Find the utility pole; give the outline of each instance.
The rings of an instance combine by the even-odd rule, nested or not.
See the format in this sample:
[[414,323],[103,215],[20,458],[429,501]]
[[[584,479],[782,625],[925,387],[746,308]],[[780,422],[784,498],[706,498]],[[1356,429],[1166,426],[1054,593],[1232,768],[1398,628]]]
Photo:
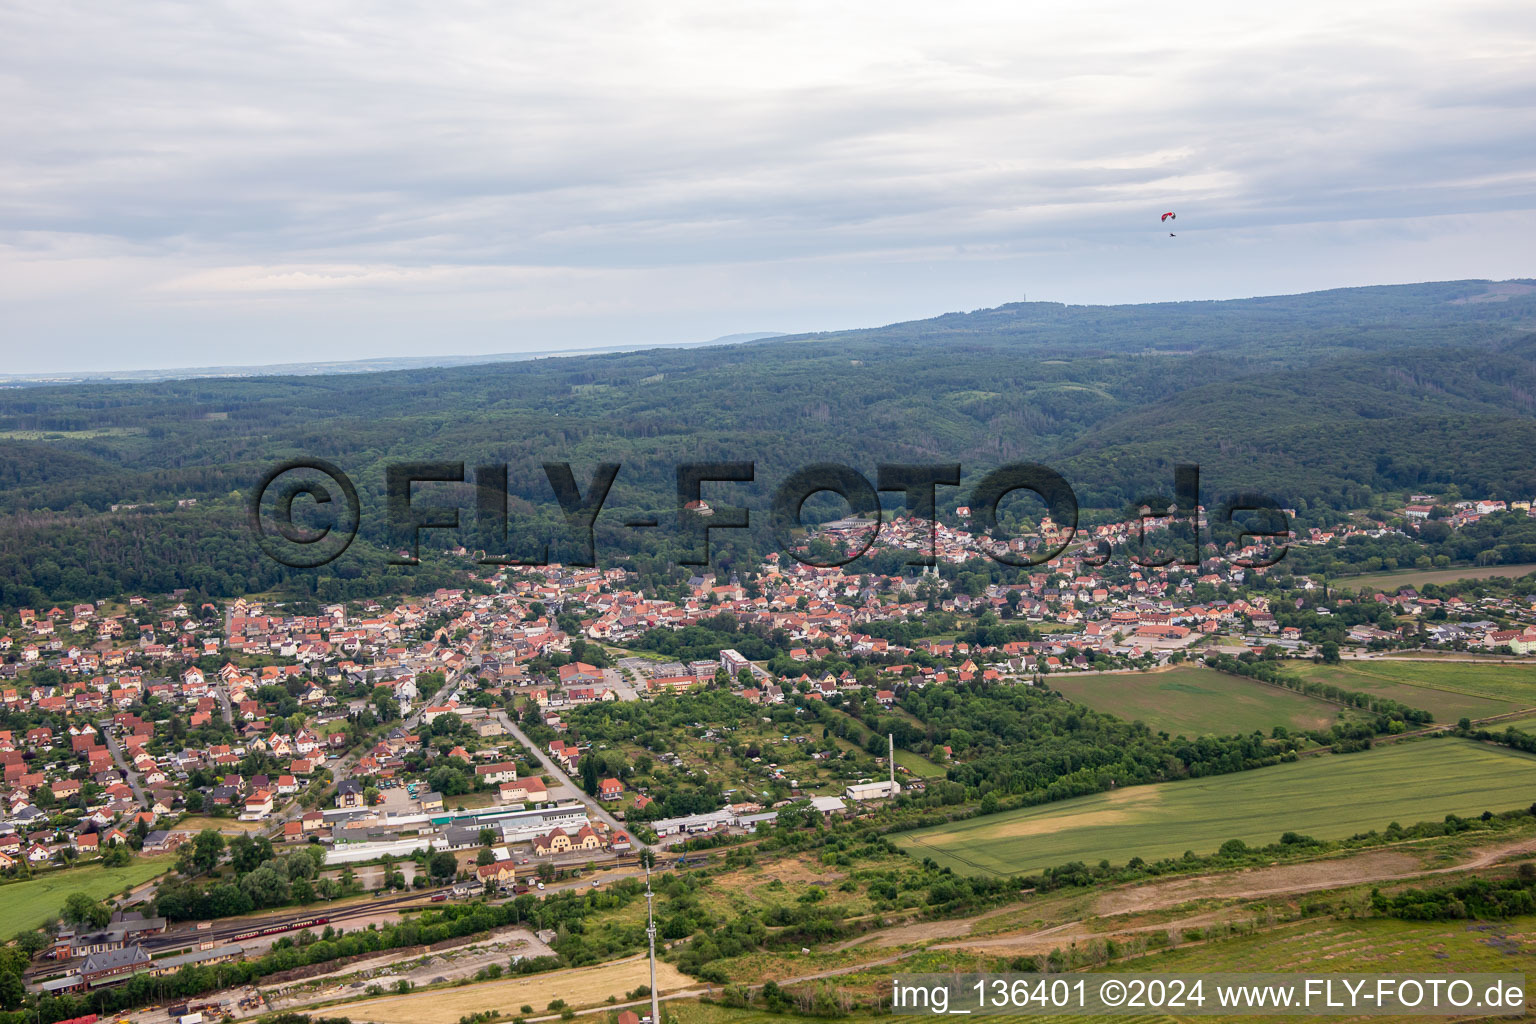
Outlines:
[[646,877],[646,888],[648,923],[646,931],[649,950],[651,1013],[651,1024],[661,1024],[659,1013],[659,998],[656,985],[656,952],[655,948],[656,932],[653,909],[653,894],[650,882],[650,866],[647,862]]
[[894,753],[894,740],[893,733],[888,733],[888,763],[890,783],[890,796],[893,800],[900,791],[896,784]]

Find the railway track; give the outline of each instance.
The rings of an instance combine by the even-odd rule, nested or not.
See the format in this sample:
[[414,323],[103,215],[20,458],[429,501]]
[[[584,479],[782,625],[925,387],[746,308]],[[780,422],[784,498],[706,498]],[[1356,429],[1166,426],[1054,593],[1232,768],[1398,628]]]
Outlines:
[[[207,928],[184,926],[140,939],[138,944],[153,957],[197,948],[205,945],[218,946],[259,938],[272,937],[315,927],[338,926],[389,911],[433,907],[439,903],[431,898],[436,894],[451,893],[453,886],[443,886],[390,896],[378,897],[363,903],[332,909],[319,905],[304,910],[260,918],[224,921]],[[28,967],[22,976],[28,981],[67,973],[84,962],[84,957],[66,961],[46,960]],[[602,866],[607,869],[640,869],[641,859],[636,855],[613,860]],[[663,870],[681,866],[676,859],[657,862],[656,869]],[[701,851],[682,863],[686,867],[706,859],[706,853]],[[573,886],[562,885],[548,891],[557,892]]]
[[330,910],[323,908],[253,920],[249,919],[224,922],[207,929],[183,928],[147,937],[140,944],[151,954],[200,945],[209,942],[219,945],[318,926],[338,924],[374,915],[380,912],[418,905],[424,907],[432,905],[431,897],[434,893],[451,891],[451,886],[373,899],[368,902]]
[[[205,929],[186,927],[142,938],[137,942],[151,957],[199,947],[205,944],[224,945],[256,938],[275,936],[308,928],[342,924],[389,910],[434,905],[431,900],[432,893],[451,891],[451,886],[371,900],[367,903],[333,910],[313,909],[254,920],[248,919],[227,922]],[[22,973],[26,981],[67,973],[82,964],[86,958],[81,957],[66,961],[47,960],[30,966]]]

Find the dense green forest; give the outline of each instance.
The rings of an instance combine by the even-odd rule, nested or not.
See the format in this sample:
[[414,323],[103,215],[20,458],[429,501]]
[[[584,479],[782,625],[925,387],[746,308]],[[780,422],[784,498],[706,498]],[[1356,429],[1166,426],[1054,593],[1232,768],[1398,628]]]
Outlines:
[[[1025,302],[867,330],[772,339],[715,348],[647,351],[381,373],[20,387],[0,390],[0,587],[8,604],[187,586],[215,596],[289,586],[327,597],[398,590],[424,575],[386,566],[401,540],[386,529],[384,466],[405,459],[507,465],[512,541],[488,540],[475,531],[475,499],[469,484],[417,485],[423,501],[460,504],[463,530],[427,532],[424,551],[460,542],[502,553],[535,551],[549,538],[552,558],[572,555],[542,462],[570,462],[582,492],[599,462],[622,464],[596,528],[605,563],[624,555],[640,570],[664,570],[692,547],[672,529],[678,463],[705,460],[754,462],[753,482],[705,484],[706,499],[754,509],[751,536],[713,535],[714,565],[724,568],[776,548],[766,515],[774,487],[808,462],[846,462],[872,479],[880,462],[961,463],[963,486],[938,488],[941,510],[963,504],[984,471],[1015,460],[1044,462],[1067,477],[1084,509],[1111,509],[1171,489],[1174,463],[1198,463],[1207,505],[1236,491],[1258,491],[1302,511],[1366,507],[1381,493],[1455,485],[1467,496],[1521,497],[1536,494],[1536,295],[1483,302],[1484,282],[1450,282],[1245,300],[1100,307]],[[271,465],[296,456],[326,458],[352,476],[362,499],[361,539],[338,561],[317,571],[283,569],[257,551],[245,527],[245,494]],[[656,530],[625,529],[625,520],[659,517]]]

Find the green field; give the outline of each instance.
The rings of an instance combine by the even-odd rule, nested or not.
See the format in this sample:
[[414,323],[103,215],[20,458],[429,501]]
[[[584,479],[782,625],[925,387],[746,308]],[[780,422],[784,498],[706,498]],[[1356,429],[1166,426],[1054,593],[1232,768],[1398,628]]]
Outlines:
[[1353,590],[1366,589],[1384,591],[1390,593],[1401,587],[1410,586],[1416,588],[1425,584],[1442,584],[1465,580],[1496,578],[1516,578],[1536,572],[1536,563],[1478,567],[1471,566],[1423,570],[1411,570],[1356,576],[1332,576],[1328,581],[1329,588]]
[[[1182,942],[1177,948],[1121,960],[1095,971],[1118,973],[1194,974],[1230,973],[1345,973],[1362,974],[1533,973],[1536,958],[1529,950],[1528,938],[1536,929],[1536,916],[1491,923],[1459,921],[1414,922],[1389,919],[1355,919],[1311,918],[1244,935],[1199,942]],[[1176,1020],[1244,1021],[1293,1020],[1297,1018],[1236,1013],[1173,1017],[1128,1012],[1114,1015],[987,1014],[988,1024],[1059,1024],[1064,1020],[1086,1024],[1171,1024]],[[669,1024],[809,1024],[811,1017],[679,1000],[665,1004]],[[832,984],[863,992],[905,975],[903,962],[879,965],[832,979]],[[1430,1020],[1426,1017],[1396,1015],[1373,1018],[1382,1021]],[[860,1012],[845,1019],[856,1021],[890,1020]],[[1209,1010],[1214,994],[1209,984],[1204,990]],[[1092,975],[1062,974],[1069,981],[1082,976],[1091,984]],[[987,969],[968,964],[955,970]]]
[[1528,662],[1484,663],[1448,663],[1432,660],[1389,659],[1364,663],[1373,675],[1385,676],[1408,683],[1504,700],[1522,707],[1536,707],[1536,663]]
[[[742,1009],[691,1000],[677,1000],[663,1004],[663,1018],[667,1024],[815,1024],[826,1021],[826,1017],[801,1016],[795,1013],[772,1013],[759,1008]],[[1078,1014],[1032,1015],[989,1013],[985,1016],[989,1024],[1060,1024],[1064,1019],[1076,1024],[1173,1024],[1176,1018],[1155,1014],[1120,1013],[1112,1017]],[[867,974],[859,973],[846,981],[856,989],[877,980],[889,984],[891,974],[897,970],[893,967]],[[892,1014],[887,1013],[876,1016],[864,1010],[837,1019],[859,1022],[890,1021]],[[835,987],[844,979],[832,978],[831,982]],[[937,1015],[931,1015],[928,1020],[939,1019]]]
[[[945,777],[948,769],[914,752],[897,747],[896,754],[896,763],[906,768],[915,777],[927,779]],[[838,713],[859,731],[858,746],[863,747],[867,742],[872,731],[865,723],[839,710]]]
[[175,857],[167,855],[156,857],[138,857],[126,866],[115,868],[88,866],[49,871],[31,879],[0,885],[0,900],[6,907],[5,922],[0,938],[8,939],[19,932],[37,927],[58,914],[68,896],[77,891],[96,899],[101,899],[148,880],[170,869],[174,863]]
[[1272,843],[1287,829],[1329,840],[1384,827],[1394,819],[1402,824],[1441,820],[1446,813],[1469,815],[1529,806],[1536,793],[1536,758],[1503,748],[1450,739],[1400,743],[1355,754],[1317,757],[1257,770],[1184,781],[1132,787],[896,835],[895,840],[917,857],[927,856],[959,872],[1001,875],[1027,873],[1073,861],[1124,863],[1136,855],[1148,860],[1180,856],[1187,850],[1209,855],[1230,838],[1256,844]]
[[1227,938],[1208,944],[1190,945],[1126,962],[1124,970],[1167,972],[1237,972],[1468,973],[1529,972],[1536,964],[1536,957],[1508,940],[1510,935],[1528,935],[1536,924],[1536,917],[1519,917],[1493,925],[1471,926],[1465,921],[1414,922],[1388,919],[1305,920],[1248,936]]
[[1475,719],[1536,707],[1536,662],[1464,663],[1430,659],[1372,659],[1350,660],[1337,665],[1287,664],[1287,671],[1305,678],[1392,699],[1431,712],[1437,722],[1453,722],[1464,716]]
[[1339,706],[1278,687],[1192,665],[1154,673],[1052,676],[1047,683],[1074,701],[1127,720],[1140,720],[1153,730],[1189,736],[1247,733],[1257,729],[1267,734],[1274,725],[1300,730],[1326,729],[1338,719]]

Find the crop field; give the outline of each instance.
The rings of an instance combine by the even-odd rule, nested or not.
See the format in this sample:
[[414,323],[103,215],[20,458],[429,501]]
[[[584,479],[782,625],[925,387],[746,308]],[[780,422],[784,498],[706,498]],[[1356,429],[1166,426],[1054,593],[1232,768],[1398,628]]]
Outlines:
[[[778,1014],[759,1009],[738,1009],[715,1004],[706,1004],[689,1000],[667,1005],[664,1011],[668,1024],[809,1024],[827,1019],[796,1015],[792,1013]],[[1114,1016],[1066,1015],[1039,1016],[1041,1015],[987,1014],[985,1019],[990,1024],[1060,1024],[1064,1019],[1076,1024],[1095,1022],[1119,1024],[1171,1024],[1176,1019],[1167,1015],[1123,1013]],[[866,1013],[840,1019],[853,1020],[891,1020],[889,1015],[876,1018]],[[835,984],[841,979],[833,978],[831,982]]]
[[1390,593],[1404,586],[1418,587],[1430,583],[1441,584],[1459,581],[1495,578],[1518,578],[1536,571],[1536,563],[1479,567],[1471,566],[1424,570],[1411,570],[1356,576],[1331,577],[1328,584],[1334,588],[1354,590],[1363,589],[1380,590]]
[[[1536,932],[1536,917],[1521,917],[1501,922],[1411,922],[1387,919],[1308,919],[1242,936],[1197,943],[1191,942],[1098,969],[1115,973],[1204,974],[1220,972],[1413,974],[1480,973],[1530,973],[1536,961],[1529,949]],[[670,1024],[793,1024],[814,1019],[793,1014],[770,1014],[760,1009],[735,1009],[688,1000],[667,1005]],[[903,966],[895,963],[830,979],[832,985],[867,992],[875,981],[888,982]],[[1149,1013],[1108,1016],[1073,1016],[1071,1020],[1145,1024],[1200,1019],[1195,1017],[1176,1018]],[[986,1016],[997,1024],[1043,1024],[1062,1021],[1063,1017],[1023,1013]],[[1230,1015],[1211,1019],[1269,1020],[1293,1019]],[[1394,1016],[1383,1020],[1421,1019]]]
[[1049,677],[1048,685],[1063,692],[1070,700],[1127,720],[1141,720],[1153,730],[1186,736],[1244,734],[1259,729],[1267,734],[1273,726],[1282,725],[1295,730],[1325,729],[1337,720],[1341,707],[1293,691],[1191,665],[1161,672],[1090,675],[1063,675]]
[[1275,842],[1283,831],[1294,831],[1323,839],[1340,838],[1399,822],[1439,821],[1446,813],[1469,815],[1528,806],[1536,789],[1536,758],[1512,750],[1452,739],[1400,743],[1351,755],[1329,755],[1247,772],[1127,788],[895,835],[894,839],[916,857],[926,856],[961,873],[1000,875],[1028,873],[1073,861],[1124,863],[1136,855],[1148,860],[1180,856],[1187,850],[1208,854],[1233,837],[1255,845]]
[[1437,722],[1453,722],[1464,716],[1475,719],[1536,707],[1536,663],[1466,663],[1419,659],[1373,659],[1347,661],[1337,665],[1288,664],[1287,670],[1306,679],[1381,696],[1432,712]]
[[[649,968],[645,957],[635,957],[600,965],[397,996],[389,996],[346,1004],[344,1012],[350,1018],[384,1024],[456,1024],[461,1017],[497,1009],[505,1020],[521,1016],[520,1006],[531,1005],[541,1014],[552,1000],[562,999],[573,1007],[598,1005],[613,996],[622,1001],[627,993],[649,983]],[[693,980],[662,960],[657,965],[658,990],[663,993],[693,985]]]
[[1536,707],[1536,663],[1528,662],[1502,663],[1450,663],[1404,659],[1385,659],[1368,663],[1371,674],[1388,676],[1418,685],[1481,695],[1509,701],[1520,707]]
[[[1379,918],[1353,919],[1311,918],[1241,936],[1202,942],[1182,942],[1174,948],[1119,962],[1100,970],[1117,973],[1204,974],[1217,972],[1419,974],[1472,973],[1530,973],[1536,961],[1529,949],[1536,936],[1536,917],[1522,917],[1500,922],[1453,921],[1415,922]],[[669,1024],[798,1024],[814,1019],[793,1014],[770,1014],[758,1008],[736,1009],[687,1000],[667,1005]],[[876,982],[887,983],[912,961],[877,966],[830,979],[830,984],[868,994]],[[1076,1016],[1072,1020],[1146,1024],[1198,1019],[1190,1017],[1176,1018],[1149,1013],[1108,1016]],[[997,1024],[1045,1024],[1063,1017],[1025,1013],[988,1015]],[[1251,1015],[1231,1016],[1212,1019],[1279,1020]],[[977,969],[971,965],[956,963],[955,970]]]
[[90,865],[48,872],[33,878],[0,886],[0,900],[6,908],[4,929],[0,929],[0,939],[8,939],[18,932],[35,928],[59,914],[67,897],[74,892],[82,892],[94,899],[101,899],[148,880],[171,868],[175,857],[134,858],[128,865],[112,868]]
[[1414,922],[1389,919],[1309,919],[1247,936],[1182,947],[1124,963],[1124,969],[1162,972],[1305,972],[1409,973],[1520,972],[1536,967],[1536,956],[1524,951],[1536,929],[1536,917],[1521,917],[1499,922],[1440,921]]

